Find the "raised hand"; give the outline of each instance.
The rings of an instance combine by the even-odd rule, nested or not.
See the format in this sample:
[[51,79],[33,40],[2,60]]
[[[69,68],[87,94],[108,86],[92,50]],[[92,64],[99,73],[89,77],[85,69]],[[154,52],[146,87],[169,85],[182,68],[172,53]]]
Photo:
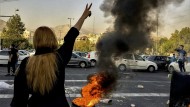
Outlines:
[[85,9],[82,15],[74,26],[76,29],[80,30],[85,20],[89,15],[90,18],[91,14],[91,11],[90,11],[92,4],[92,3],[89,5],[87,4]]
[[90,18],[91,14],[91,11],[90,11],[92,4],[92,2],[88,7],[88,4],[87,4],[85,9],[81,17],[82,18],[86,19],[89,15]]

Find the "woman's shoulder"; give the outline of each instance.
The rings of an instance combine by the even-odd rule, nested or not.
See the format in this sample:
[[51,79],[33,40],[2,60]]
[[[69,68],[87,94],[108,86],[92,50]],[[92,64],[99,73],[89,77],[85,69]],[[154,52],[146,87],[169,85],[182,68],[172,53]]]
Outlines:
[[26,57],[22,60],[25,61],[26,61],[30,58],[28,57]]
[[20,65],[26,64],[29,58],[30,57],[27,57],[23,59]]

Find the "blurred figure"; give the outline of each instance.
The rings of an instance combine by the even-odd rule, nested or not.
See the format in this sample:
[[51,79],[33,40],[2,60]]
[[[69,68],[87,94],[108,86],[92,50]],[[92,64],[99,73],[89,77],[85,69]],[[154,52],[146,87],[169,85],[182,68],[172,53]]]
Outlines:
[[169,107],[190,107],[190,84],[189,86],[190,82],[190,75],[188,75],[174,71],[172,74],[171,79],[170,90],[170,94]]
[[10,76],[10,72],[11,68],[10,70],[11,66],[11,51],[8,51],[8,55],[9,57],[7,67],[7,74],[4,76]]
[[[22,61],[14,80],[14,96],[11,103],[11,107],[70,107],[66,99],[65,92],[64,81],[65,83],[65,67],[71,58],[72,52],[76,37],[79,35],[79,31],[81,28],[86,18],[92,14],[90,10],[92,3],[89,7],[87,3],[85,10],[82,15],[75,25],[69,30],[67,34],[64,38],[64,43],[59,49],[56,37],[53,31],[48,27],[43,26],[38,28],[35,32],[33,40],[34,47],[36,51],[35,52],[34,56],[30,56],[29,58],[26,58]],[[31,94],[31,96],[29,99],[29,94]]]
[[178,56],[178,62],[179,68],[181,72],[186,72],[185,66],[186,56],[186,51],[184,50],[184,46],[182,45],[180,45],[179,48],[175,49],[175,51],[177,51],[179,55]]
[[[18,50],[16,49],[14,44],[11,44],[11,51],[10,51],[10,65],[12,67],[12,76],[14,76],[15,75],[16,65],[18,61]],[[10,72],[10,71],[7,71]],[[10,70],[10,69],[9,70]]]
[[171,62],[176,62],[177,60],[175,54],[173,54],[173,56],[171,58]]

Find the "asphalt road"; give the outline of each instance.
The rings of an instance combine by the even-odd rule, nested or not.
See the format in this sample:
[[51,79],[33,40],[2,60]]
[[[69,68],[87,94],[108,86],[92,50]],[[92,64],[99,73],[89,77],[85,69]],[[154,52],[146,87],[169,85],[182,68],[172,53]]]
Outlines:
[[[153,73],[152,73],[145,71],[132,71],[128,72],[118,72],[120,77],[118,80],[117,87],[116,85],[116,90],[106,97],[112,100],[111,104],[98,103],[95,107],[131,107],[131,104],[133,104],[137,107],[169,107],[166,103],[169,98],[170,83],[170,79],[168,77],[168,73],[164,71],[160,71]],[[96,68],[87,68],[85,69],[76,67],[74,68],[69,67],[67,68],[66,69],[66,83],[65,83],[68,102],[70,102],[75,98],[80,95],[80,93],[81,87],[85,86],[87,81],[86,80],[88,75],[91,74],[98,72]],[[9,87],[4,89],[0,88],[0,107],[9,107],[13,92],[13,88],[11,86]],[[14,77],[13,76],[9,76],[9,77],[4,76],[6,73],[6,67],[0,66],[0,83],[7,83],[8,85],[12,85]]]

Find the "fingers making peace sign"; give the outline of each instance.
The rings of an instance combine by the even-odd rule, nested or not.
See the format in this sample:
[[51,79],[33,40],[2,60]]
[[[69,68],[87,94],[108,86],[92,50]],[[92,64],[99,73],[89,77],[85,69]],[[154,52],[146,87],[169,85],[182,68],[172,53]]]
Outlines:
[[85,9],[82,15],[82,16],[85,20],[89,15],[90,18],[91,14],[91,11],[90,11],[92,4],[92,3],[89,5],[87,4]]

